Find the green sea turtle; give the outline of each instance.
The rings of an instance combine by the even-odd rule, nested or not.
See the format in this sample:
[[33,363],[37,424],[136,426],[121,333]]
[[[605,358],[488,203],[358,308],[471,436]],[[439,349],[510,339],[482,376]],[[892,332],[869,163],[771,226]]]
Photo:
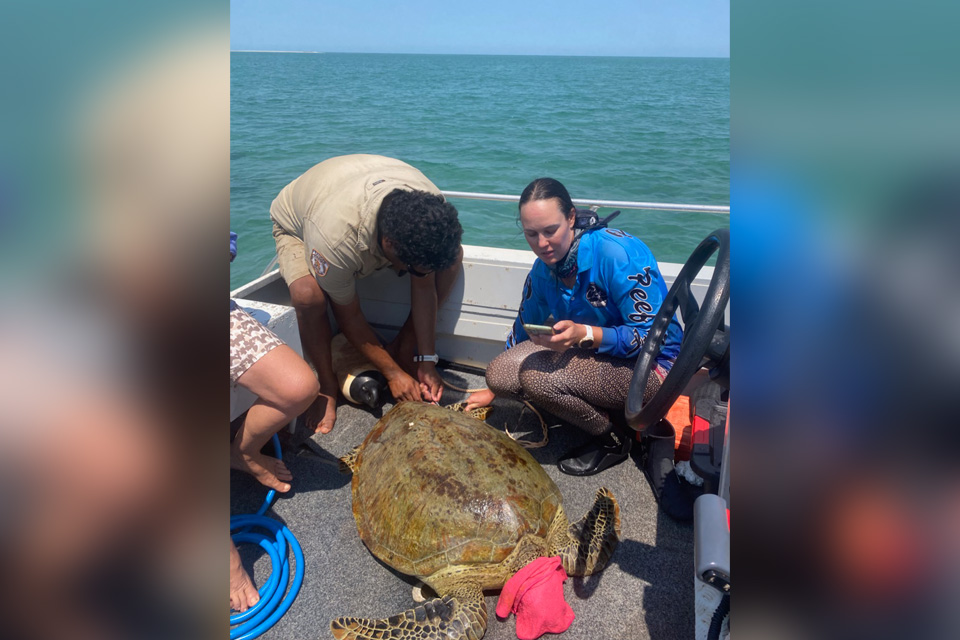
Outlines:
[[341,460],[352,473],[353,510],[360,537],[374,556],[400,572],[417,577],[433,589],[438,597],[403,613],[384,619],[341,617],[330,623],[336,640],[397,640],[467,639],[478,640],[485,634],[487,617],[483,590],[500,588],[515,572],[538,557],[559,555],[569,575],[589,575],[604,568],[620,538],[619,508],[611,492],[601,487],[591,510],[576,523],[569,525],[558,488],[532,456],[503,433],[472,416],[436,406],[419,403],[400,403],[381,419],[360,446]]

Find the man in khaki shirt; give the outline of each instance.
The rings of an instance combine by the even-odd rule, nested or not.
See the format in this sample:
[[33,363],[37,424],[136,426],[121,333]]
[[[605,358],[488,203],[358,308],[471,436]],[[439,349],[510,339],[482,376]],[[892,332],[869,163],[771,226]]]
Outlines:
[[[401,161],[381,156],[356,154],[331,158],[319,163],[285,187],[270,206],[281,274],[288,286],[297,317],[303,348],[317,370],[320,384],[319,398],[307,412],[308,425],[324,434],[335,426],[338,386],[330,357],[331,327],[327,313],[328,303],[348,340],[384,374],[396,400],[439,401],[443,385],[435,367],[435,328],[438,305],[449,293],[462,265],[461,230],[456,209],[445,201],[438,188],[417,169]],[[411,276],[411,313],[394,342],[384,348],[362,314],[354,281],[386,266]]]

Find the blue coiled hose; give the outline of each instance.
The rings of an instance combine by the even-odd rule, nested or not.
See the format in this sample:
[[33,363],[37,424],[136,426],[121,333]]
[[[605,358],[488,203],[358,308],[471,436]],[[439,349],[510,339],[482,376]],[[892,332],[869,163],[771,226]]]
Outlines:
[[[304,577],[304,559],[301,546],[287,527],[276,520],[264,516],[277,493],[271,488],[257,514],[232,516],[230,521],[231,537],[235,544],[248,543],[257,544],[267,552],[270,557],[273,569],[268,580],[259,590],[260,600],[253,607],[242,613],[230,615],[230,640],[250,640],[257,637],[269,629],[284,615],[298,595]],[[290,573],[287,544],[294,553],[296,565],[292,583],[287,590]],[[282,457],[279,439],[275,433],[273,440],[275,455],[278,459]]]

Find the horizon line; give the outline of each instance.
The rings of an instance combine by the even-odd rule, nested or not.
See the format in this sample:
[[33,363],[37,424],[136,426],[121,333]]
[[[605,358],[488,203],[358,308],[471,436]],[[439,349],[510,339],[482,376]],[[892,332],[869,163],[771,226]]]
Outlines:
[[243,49],[231,49],[230,52],[247,52],[270,53],[309,53],[314,54],[327,53],[325,52],[302,50],[265,50]]
[[630,57],[653,58],[693,58],[730,59],[729,54],[725,55],[642,55],[632,54],[628,55],[622,54],[542,54],[520,53],[435,53],[413,52],[371,52],[337,51],[286,50],[231,49],[230,53],[290,53],[313,54],[379,55],[450,55],[483,56],[571,57]]

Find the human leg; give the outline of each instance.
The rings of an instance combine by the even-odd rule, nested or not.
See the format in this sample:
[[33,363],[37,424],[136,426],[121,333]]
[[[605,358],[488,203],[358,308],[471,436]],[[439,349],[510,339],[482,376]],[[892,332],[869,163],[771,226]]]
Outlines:
[[411,312],[398,333],[384,348],[394,361],[409,375],[416,379],[417,377],[417,365],[413,360],[417,351],[417,345]]
[[291,301],[296,313],[301,343],[305,354],[316,370],[319,383],[319,390],[314,402],[308,408],[306,418],[308,428],[321,433],[328,433],[333,429],[336,419],[336,408],[338,393],[337,379],[333,370],[331,354],[332,329],[330,324],[326,297],[314,278],[309,274],[297,279],[289,285]]
[[230,311],[230,356],[230,378],[257,396],[231,446],[231,467],[249,472],[265,485],[280,491],[288,491],[292,477],[282,461],[263,455],[260,451],[272,435],[297,416],[317,397],[317,381],[306,362],[280,339],[241,308]]
[[633,369],[632,361],[603,355],[581,349],[569,349],[561,353],[545,349],[527,356],[518,372],[518,379],[525,395],[532,402],[565,419],[591,435],[598,436],[608,432],[610,422],[608,410],[622,410],[625,402]]
[[[412,310],[397,335],[386,348],[395,361],[416,379],[416,367],[413,362],[413,358],[416,354],[417,345],[413,322]],[[449,296],[462,270],[462,264],[463,252],[461,247],[455,262],[448,268],[433,274],[436,292],[438,309]]]
[[569,452],[560,460],[560,471],[573,475],[592,475],[626,460],[632,445],[631,435],[614,426],[610,416],[615,412],[622,412],[633,371],[633,361],[576,349],[571,349],[561,353],[546,351],[537,353],[525,360],[518,374],[525,395],[538,405],[564,418],[593,436],[588,443]]
[[231,467],[252,473],[262,484],[282,492],[289,491],[292,476],[282,461],[262,454],[261,450],[272,436],[307,408],[316,399],[318,388],[317,381],[306,362],[289,347],[282,344],[272,349],[255,363],[236,381],[259,397],[251,407],[231,446]]
[[315,368],[320,385],[320,390],[314,402],[308,407],[305,418],[309,429],[329,434],[335,424],[338,384],[333,371],[330,350],[332,332],[327,311],[326,297],[307,267],[306,250],[303,240],[274,222],[273,233],[276,245],[279,269],[289,290],[292,304],[296,313],[302,349],[307,359]]
[[536,352],[549,350],[526,340],[503,352],[491,361],[486,370],[485,376],[487,385],[497,396],[523,401],[529,399],[524,395],[524,391],[519,378],[519,372],[525,360]]
[[[626,398],[624,393],[623,401],[619,402],[612,412],[607,412],[610,418],[603,433],[595,437],[589,442],[568,452],[558,463],[559,470],[570,475],[592,475],[626,460],[632,447],[634,435],[617,417],[614,412],[622,413]],[[644,394],[645,401],[654,395],[659,388],[665,372],[659,366],[648,382]],[[612,389],[628,391],[628,386],[617,385]],[[608,398],[617,394],[607,394]],[[601,400],[597,404],[604,404]],[[672,452],[672,438],[670,442]],[[599,417],[602,412],[597,412]]]
[[463,252],[461,247],[455,262],[448,268],[435,274],[438,305],[443,303],[449,296],[455,283],[461,274],[462,266]]
[[258,590],[243,567],[239,553],[235,545],[231,539],[230,552],[230,604],[232,611],[243,612],[255,605],[259,600]]

